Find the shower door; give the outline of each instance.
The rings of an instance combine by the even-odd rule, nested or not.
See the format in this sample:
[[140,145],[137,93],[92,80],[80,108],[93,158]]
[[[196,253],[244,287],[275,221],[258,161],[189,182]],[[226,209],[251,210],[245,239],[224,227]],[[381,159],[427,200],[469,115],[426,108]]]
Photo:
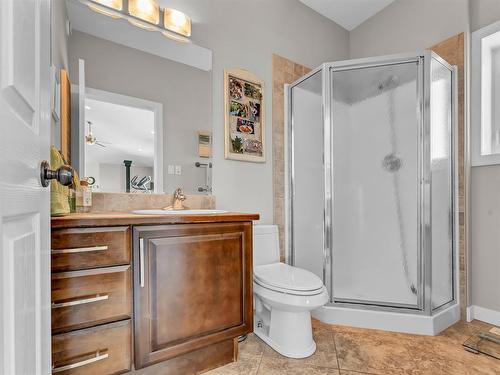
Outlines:
[[290,86],[288,94],[290,117],[288,132],[288,140],[289,150],[288,154],[290,197],[290,244],[291,263],[296,266],[311,271],[325,281],[325,263],[324,224],[325,200],[324,136],[323,95],[323,71],[319,69]]
[[332,140],[331,154],[332,170],[332,302],[421,309],[423,304],[420,244],[420,203],[422,124],[422,60],[416,59],[382,65],[332,67],[330,71],[331,83],[330,104]]

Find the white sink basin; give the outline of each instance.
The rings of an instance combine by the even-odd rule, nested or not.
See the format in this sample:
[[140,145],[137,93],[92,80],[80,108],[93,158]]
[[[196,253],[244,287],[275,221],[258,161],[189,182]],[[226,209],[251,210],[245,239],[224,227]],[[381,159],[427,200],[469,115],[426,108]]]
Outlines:
[[152,209],[150,210],[138,210],[132,211],[133,214],[142,215],[195,215],[216,214],[220,214],[228,212],[224,210],[208,209],[197,209],[175,210]]

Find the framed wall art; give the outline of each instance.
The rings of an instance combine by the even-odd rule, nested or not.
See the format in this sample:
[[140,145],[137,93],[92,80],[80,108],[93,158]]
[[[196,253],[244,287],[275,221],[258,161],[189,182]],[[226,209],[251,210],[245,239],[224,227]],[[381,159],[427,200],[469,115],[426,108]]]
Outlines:
[[264,96],[264,82],[250,72],[240,69],[226,69],[224,77],[225,124],[225,158],[242,161],[255,162],[265,162],[265,132],[264,105],[265,101]]

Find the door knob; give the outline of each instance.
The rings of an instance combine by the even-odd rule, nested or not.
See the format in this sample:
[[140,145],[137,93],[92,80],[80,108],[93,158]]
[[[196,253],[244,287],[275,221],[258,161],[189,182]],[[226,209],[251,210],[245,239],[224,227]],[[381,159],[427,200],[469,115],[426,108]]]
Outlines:
[[42,187],[47,187],[52,179],[54,179],[64,186],[70,186],[73,182],[73,178],[74,172],[72,167],[65,165],[60,166],[57,170],[50,170],[50,164],[46,161],[42,161],[40,169],[40,179]]

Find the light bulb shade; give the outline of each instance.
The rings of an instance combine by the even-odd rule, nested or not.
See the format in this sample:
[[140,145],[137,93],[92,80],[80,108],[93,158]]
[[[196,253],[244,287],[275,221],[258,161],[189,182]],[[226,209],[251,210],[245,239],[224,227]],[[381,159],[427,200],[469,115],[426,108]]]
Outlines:
[[164,11],[164,25],[165,29],[169,30],[184,36],[189,37],[191,36],[191,19],[186,15],[182,12],[171,8],[165,8]]
[[166,31],[162,31],[162,34],[169,39],[170,39],[177,42],[186,43],[191,43],[191,41],[189,38],[176,33],[165,30]]
[[103,5],[116,10],[120,10],[119,11],[123,9],[123,1],[121,0],[92,0],[92,2]]
[[139,19],[150,23],[155,25],[159,25],[160,13],[160,9],[158,3],[154,0],[129,0],[128,6],[129,10],[129,14]]
[[133,19],[128,19],[129,23],[137,27],[147,31],[155,31],[156,29],[155,27],[150,25],[147,23],[146,22]]
[[[88,4],[89,8],[96,12],[100,13],[113,18],[118,18],[120,17],[113,13],[106,10],[105,7],[111,8],[115,10],[120,11],[123,9],[123,1],[121,0],[91,0],[91,2],[97,4],[96,6],[95,6],[90,3]],[[106,7],[98,6],[102,5]]]

